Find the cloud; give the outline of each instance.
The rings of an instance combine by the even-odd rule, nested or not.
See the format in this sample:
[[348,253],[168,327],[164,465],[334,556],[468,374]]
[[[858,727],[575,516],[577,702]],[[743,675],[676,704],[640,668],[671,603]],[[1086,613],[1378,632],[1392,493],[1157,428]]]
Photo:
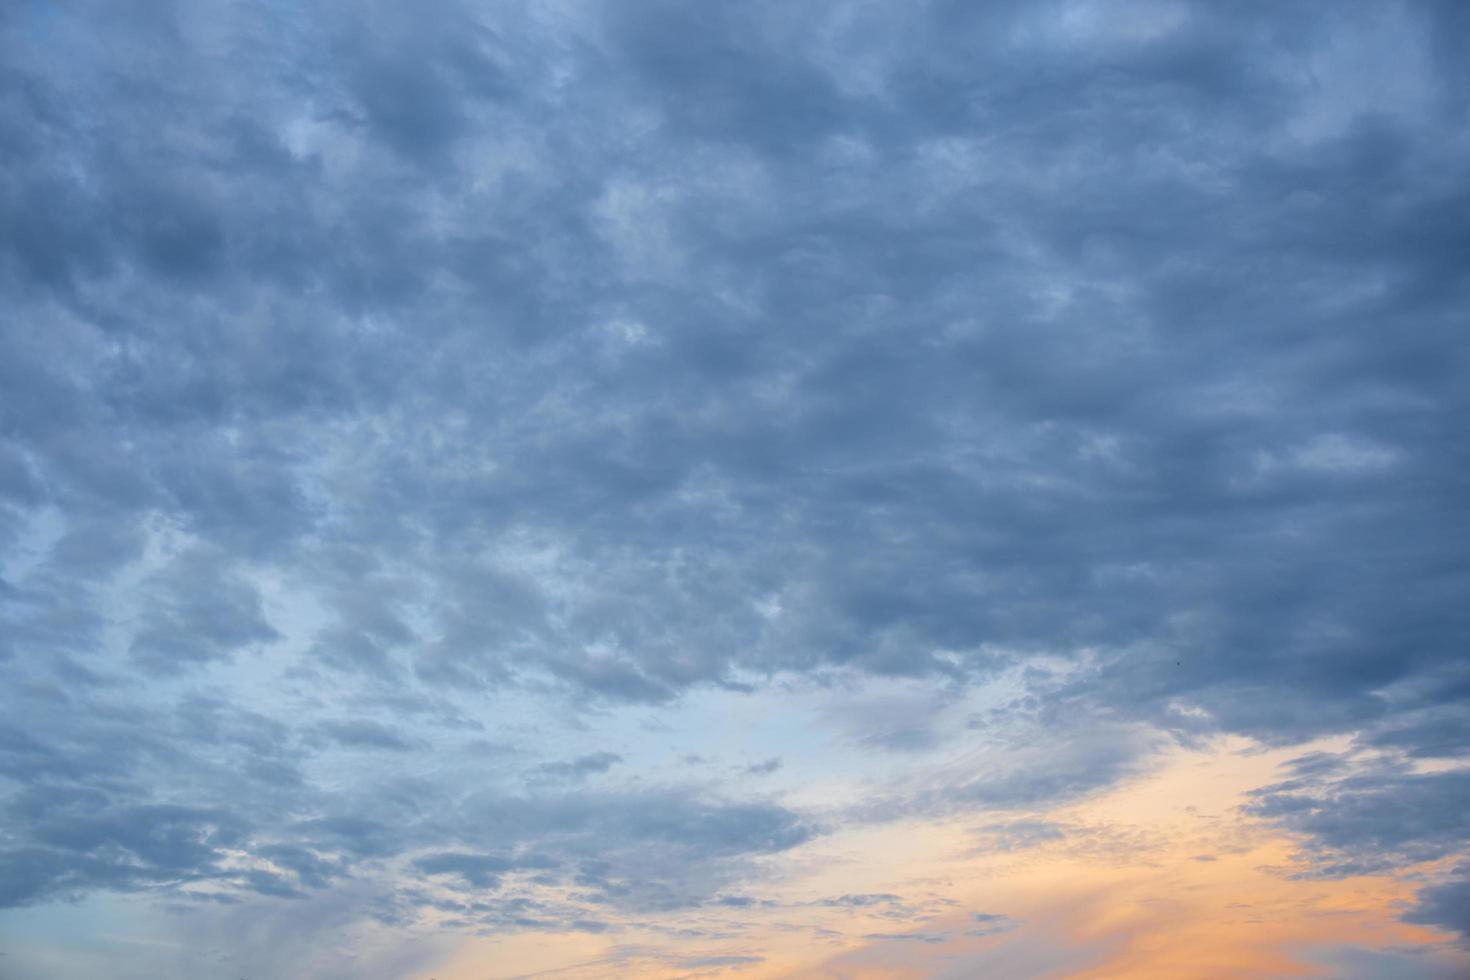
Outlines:
[[1470,743],[1470,719],[1459,704],[1433,705],[1423,711],[1399,713],[1371,728],[1362,739],[1368,744],[1376,747],[1402,750],[1412,757],[1425,758],[1455,758],[1462,754],[1466,745]]
[[[1238,336],[1224,326],[1267,288],[1235,271],[1252,248],[1276,247],[1278,305],[1318,323],[1353,314],[1324,300],[1318,267],[1425,268],[1433,243],[1391,235],[1453,192],[1431,179],[1366,212],[1353,196],[1394,179],[1406,158],[1438,159],[1409,119],[1366,121],[1313,145],[1232,151],[1214,183],[1192,178],[1184,162],[1261,125],[1286,126],[1310,95],[1258,66],[1284,51],[1235,49],[1211,38],[1244,26],[1203,10],[1152,37],[1104,40],[1082,61],[1056,55],[1058,38],[1020,10],[999,11],[983,23],[939,10],[891,33],[880,9],[797,58],[768,45],[780,21],[768,10],[732,15],[705,56],[664,42],[688,36],[674,11],[647,5],[579,26],[614,54],[578,76],[601,101],[646,105],[666,120],[650,147],[671,154],[690,140],[727,139],[735,191],[681,171],[657,200],[680,247],[718,282],[747,277],[772,318],[863,281],[879,318],[867,333],[775,334],[733,308],[703,311],[704,330],[677,329],[694,297],[673,291],[616,314],[659,342],[583,363],[554,347],[575,322],[602,317],[595,289],[565,291],[555,323],[532,302],[555,269],[469,227],[433,232],[406,198],[381,194],[407,165],[463,182],[462,159],[495,119],[509,167],[547,138],[610,139],[586,116],[541,113],[542,65],[509,54],[469,12],[449,3],[433,23],[352,25],[326,12],[284,30],[294,45],[332,37],[342,60],[272,84],[197,137],[225,154],[214,184],[197,161],[179,154],[171,190],[129,195],[144,180],[134,114],[106,115],[119,135],[107,160],[80,158],[97,175],[76,206],[120,216],[58,229],[53,274],[21,263],[10,274],[40,288],[114,293],[123,258],[157,274],[140,307],[163,313],[209,279],[215,304],[257,282],[297,319],[216,331],[215,348],[131,321],[128,354],[109,355],[79,322],[65,340],[96,372],[62,380],[49,348],[19,345],[36,405],[75,400],[66,385],[92,385],[110,408],[73,430],[101,452],[72,456],[27,415],[21,428],[52,492],[88,486],[128,507],[161,506],[220,546],[252,553],[304,540],[318,521],[339,522],[340,541],[412,564],[436,593],[440,641],[406,652],[423,679],[503,680],[507,661],[465,630],[519,622],[541,653],[517,661],[590,695],[657,702],[742,667],[780,667],[784,636],[823,658],[902,675],[957,669],[938,654],[989,642],[1187,645],[1181,672],[1123,657],[1102,677],[1103,691],[1151,702],[1193,696],[1230,726],[1265,733],[1288,726],[1286,705],[1232,695],[1244,684],[1283,697],[1260,673],[1286,670],[1324,696],[1329,728],[1373,713],[1356,680],[1334,694],[1304,622],[1340,619],[1334,650],[1415,622],[1431,637],[1446,610],[1437,601],[1364,595],[1309,566],[1337,552],[1293,545],[1275,555],[1281,578],[1323,585],[1266,594],[1237,528],[1275,528],[1308,506],[1298,533],[1373,552],[1389,529],[1421,538],[1432,568],[1432,526],[1373,475],[1335,468],[1247,473],[1260,452],[1337,460],[1356,439],[1394,447],[1397,478],[1440,472],[1417,416],[1350,397],[1362,384],[1452,394],[1425,356],[1448,339],[1430,321],[1403,341],[1404,358],[1374,365],[1319,330],[1273,331],[1285,312]],[[430,535],[456,535],[491,501],[552,547],[580,527],[562,574],[594,562],[606,577],[551,628],[541,582],[490,560],[405,552],[389,514],[411,514],[426,494],[438,501]],[[706,615],[715,592],[661,580],[631,603],[634,564],[612,561],[619,537],[570,487],[597,485],[605,516],[639,514],[645,547],[695,516],[716,517],[703,486],[741,489],[693,555],[743,594],[789,591],[783,621]],[[967,91],[958,47],[994,35],[1021,39],[968,86],[1007,85],[1009,67],[1029,62],[1044,82],[1011,105],[1039,121],[1015,133],[987,178],[1018,193],[982,217],[963,169],[977,133],[1005,123],[994,103],[962,109],[936,92]],[[567,177],[506,202],[489,183],[463,216],[486,213],[596,270],[615,259],[568,223],[605,192],[575,158],[557,158]],[[212,657],[272,637],[243,596],[199,620],[182,598],[161,607],[138,639],[139,656]],[[1143,334],[1110,348],[1080,377],[1063,355],[1078,339],[1112,337],[1129,316],[1118,300],[1092,305],[1100,319],[1076,321],[1066,303],[1021,287],[1063,268],[1075,272],[1080,295],[1111,276],[1132,275]],[[450,300],[428,284],[432,267],[459,283],[447,325],[484,312],[486,343],[468,329],[358,331],[302,292],[301,275],[315,275],[336,309],[414,311]],[[485,469],[460,429],[440,428],[437,456],[412,449],[411,433],[437,418],[510,418],[500,444],[522,462]],[[1127,89],[1108,59],[1135,59],[1134,84],[1173,84],[1184,105],[1233,107],[1212,119],[1121,111]],[[788,543],[749,536],[775,499],[795,500],[797,526],[821,539],[826,557],[795,560]],[[954,323],[966,289],[986,290],[981,318],[910,344],[881,304],[911,299],[925,323]],[[800,363],[805,383],[778,405],[698,382],[716,361],[745,387]],[[476,404],[459,397],[477,358],[498,357],[502,353],[539,368]],[[552,409],[573,397],[608,399],[620,428],[599,446]],[[1306,418],[1281,396],[1243,413],[1239,401],[1255,382],[1284,393],[1329,386],[1326,426]],[[1087,160],[1047,190],[1071,210],[1036,203],[1042,148]],[[380,482],[353,481],[312,447],[328,426]],[[819,184],[810,175],[839,134],[871,153],[848,160],[842,181]],[[1180,215],[1256,211],[1263,220],[1187,239]],[[1124,149],[1147,133],[1186,155],[1122,173]],[[1351,216],[1375,228],[1354,240],[1405,244],[1346,251],[1304,229],[1339,226]],[[158,104],[210,108],[232,94],[211,84],[161,89]],[[1041,109],[1090,84],[1099,100],[1060,130]],[[846,194],[870,193],[884,155],[900,165],[866,211],[841,211]],[[315,123],[283,115],[304,87],[331,108]],[[1395,669],[1367,643],[1352,662],[1365,684]],[[64,105],[76,88],[23,61],[31,81]],[[873,382],[911,396],[877,413],[858,394]],[[11,180],[62,172],[39,144]],[[1291,656],[1240,660],[1268,634],[1294,644]],[[451,599],[457,581],[500,572],[498,588]],[[956,206],[897,210],[916,186]],[[650,630],[654,608],[667,636],[699,637],[678,656]],[[1142,219],[1124,203],[1153,192],[1171,203]],[[929,44],[931,73],[915,78],[897,68]],[[810,228],[788,200],[836,210]],[[828,541],[815,501],[854,535]],[[717,205],[732,226],[701,226],[686,217]],[[1027,253],[1001,232],[1021,222],[1037,245]],[[969,286],[953,277],[970,254],[985,261]],[[248,78],[264,69],[242,50],[229,70]],[[433,393],[408,416],[394,409],[413,390]],[[326,558],[300,552],[287,566],[317,572]],[[244,412],[245,428],[223,439],[225,413]],[[787,243],[759,264],[749,241]],[[1171,269],[1162,261],[1183,243],[1192,266]],[[1388,309],[1414,309],[1406,279]],[[970,499],[997,523],[966,524]],[[63,142],[72,131],[64,115],[44,124]],[[1278,341],[1293,353],[1255,371]],[[700,87],[670,88],[695,63]],[[169,415],[168,405],[189,405],[198,426]],[[46,252],[28,239],[17,253],[37,262]],[[830,260],[794,278],[805,254]],[[1069,631],[1041,610],[1068,607]],[[1152,579],[1113,575],[1120,568],[1153,569]],[[170,42],[187,56],[187,29]]]
[[745,955],[722,955],[689,959],[680,964],[683,969],[701,969],[749,966],[764,962],[764,957]]
[[[1339,759],[1335,765],[1321,765],[1318,758],[1307,757],[1308,765],[1293,767],[1304,776],[1254,791],[1245,812],[1290,831],[1302,845],[1294,866],[1283,871],[1297,877],[1332,878],[1395,872],[1412,865],[1460,857],[1470,845],[1470,820],[1465,813],[1470,794],[1470,774],[1461,769],[1421,772],[1389,762],[1353,763]],[[1424,887],[1404,919],[1470,935],[1465,918],[1452,911],[1464,888],[1462,865],[1442,882]]]
[[819,904],[832,907],[851,908],[866,908],[877,905],[901,903],[902,899],[900,895],[889,893],[876,893],[874,894],[848,894],[832,898],[821,900]]
[[1416,904],[1404,917],[1408,921],[1459,932],[1463,943],[1470,943],[1470,904],[1470,867],[1462,865],[1455,868],[1454,876],[1442,883],[1421,889]]
[[[0,659],[0,905],[15,907],[103,892],[228,896],[282,929],[270,902],[320,910],[322,929],[343,929],[351,902],[405,922],[452,899],[469,928],[513,930],[695,906],[771,873],[762,863],[831,829],[778,787],[864,773],[867,796],[833,821],[978,814],[988,847],[1018,849],[1087,833],[1039,813],[1142,773],[1160,744],[1237,734],[1280,746],[1340,734],[1359,752],[1441,765],[1465,756],[1470,579],[1454,529],[1465,525],[1466,247],[1464,14],[1451,2],[1334,15],[1190,3],[1103,19],[1045,4],[752,4],[698,14],[672,3],[481,5],[434,0],[408,16],[382,4],[161,3],[139,13],[88,0],[0,13]],[[1467,796],[1458,770],[1372,769],[1320,755],[1254,797],[1249,812],[1303,840],[1302,873],[1333,875],[1461,854]],[[791,689],[832,691],[833,745],[797,744],[797,717],[702,786],[672,783],[648,759],[729,753],[716,739],[663,746],[656,723],[715,693],[751,705]],[[465,893],[509,884],[520,891],[483,910]],[[1449,907],[1426,887],[1421,916]]]
[[514,863],[506,859],[485,855],[457,853],[441,853],[417,859],[414,864],[417,869],[431,875],[455,874],[461,877],[466,884],[478,888],[494,888],[499,879],[499,874],[514,867]]
[[983,937],[1007,932],[1017,927],[1020,923],[1006,915],[991,913],[972,913],[973,924],[969,929],[965,930],[965,935],[972,937]]
[[410,751],[414,746],[387,726],[367,720],[325,721],[318,726],[319,733],[344,747],[396,751]]
[[1470,839],[1470,821],[1465,804],[1470,798],[1470,773],[1455,771],[1420,773],[1396,771],[1378,772],[1370,770],[1323,781],[1294,781],[1253,791],[1254,800],[1244,808],[1247,814],[1272,821],[1300,836],[1307,846],[1302,873],[1329,877],[1377,872],[1407,864],[1435,860],[1459,853]]
[[553,763],[544,763],[537,767],[537,772],[550,777],[569,779],[580,779],[607,772],[615,765],[623,761],[620,755],[604,751],[581,756],[573,760]]

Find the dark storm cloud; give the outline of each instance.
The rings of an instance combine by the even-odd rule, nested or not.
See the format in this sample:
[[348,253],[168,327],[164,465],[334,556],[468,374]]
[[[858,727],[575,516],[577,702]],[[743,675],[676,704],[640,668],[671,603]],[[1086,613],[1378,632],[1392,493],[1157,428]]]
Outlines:
[[[1470,297],[1463,12],[1452,2],[1315,12],[1276,5],[1128,6],[1080,27],[1051,4],[753,4],[710,11],[652,2],[553,13],[443,1],[404,14],[385,4],[30,4],[0,18],[0,588],[6,900],[218,879],[279,896],[322,886],[360,860],[417,861],[543,843],[561,862],[602,861],[584,886],[600,900],[653,909],[698,901],[730,882],[743,858],[796,846],[817,830],[777,804],[613,789],[529,798],[506,786],[469,801],[441,769],[381,790],[328,794],[308,761],[343,748],[425,752],[410,704],[548,696],[582,711],[670,703],[702,685],[757,692],[770,676],[843,670],[962,686],[1038,654],[1077,659],[1074,672],[1033,671],[1017,711],[1040,719],[1109,718],[1195,736],[1230,730],[1281,743],[1337,732],[1416,758],[1462,759],[1467,749],[1470,474],[1461,422],[1470,412],[1464,312]],[[1302,767],[1303,786],[1264,793],[1255,810],[1319,843],[1343,869],[1463,850],[1464,789],[1455,773],[1329,777]],[[1107,737],[919,795],[927,809],[1032,807],[1094,791],[1133,772],[1152,741]],[[866,745],[919,753],[945,737],[921,702],[884,704]],[[220,850],[245,844],[283,871],[229,879]],[[612,765],[528,754],[520,768],[573,779]],[[342,720],[336,696],[379,705],[383,718]]]

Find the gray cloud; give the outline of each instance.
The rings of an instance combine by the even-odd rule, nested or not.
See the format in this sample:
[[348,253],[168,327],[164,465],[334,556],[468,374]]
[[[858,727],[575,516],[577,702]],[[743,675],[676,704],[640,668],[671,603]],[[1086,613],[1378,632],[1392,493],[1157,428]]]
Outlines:
[[544,763],[537,767],[537,772],[549,776],[570,779],[580,779],[588,776],[607,772],[615,765],[622,762],[622,757],[614,753],[603,751],[581,756],[573,760],[551,763]]
[[485,855],[454,853],[442,853],[418,859],[414,863],[418,869],[430,875],[455,874],[461,877],[466,884],[478,888],[494,888],[500,874],[514,867],[514,863],[506,859]]
[[[1044,655],[1000,715],[1052,726],[1064,745],[1006,767],[977,763],[942,787],[901,785],[888,812],[1030,808],[1087,794],[1137,772],[1158,728],[1184,740],[1232,731],[1283,744],[1335,733],[1407,758],[1459,761],[1467,751],[1467,468],[1467,250],[1465,17],[1458,3],[1412,3],[1321,18],[1305,9],[1187,4],[1158,24],[1125,16],[1070,31],[1050,4],[754,4],[711,12],[655,2],[560,10],[439,0],[408,16],[383,5],[152,4],[137,12],[90,0],[0,13],[0,643],[1,905],[17,905],[111,889],[297,896],[385,865],[451,889],[500,880],[447,859],[545,852],[556,867],[503,872],[581,875],[588,903],[662,909],[703,901],[819,829],[739,778],[718,792],[660,785],[611,753],[520,742],[503,763],[456,755],[444,732],[563,712],[587,724],[630,706],[667,707],[700,690],[762,693],[782,678],[916,678],[936,694],[857,703],[837,721],[853,745],[918,756],[953,736],[934,716],[949,697]],[[1256,798],[1252,811],[1304,837],[1322,874],[1464,853],[1462,773],[1339,772],[1321,758]],[[1014,848],[1047,839],[1051,827],[1011,823],[994,835]],[[503,905],[496,927],[561,914]],[[279,869],[239,872],[225,856],[243,850]],[[770,775],[797,747],[738,776]],[[1448,906],[1426,888],[1420,916]]]
[[761,762],[752,764],[745,767],[744,772],[750,775],[768,775],[778,771],[782,768],[783,764],[782,758],[778,756],[769,758]]
[[1327,783],[1289,784],[1254,791],[1255,801],[1246,808],[1249,814],[1277,821],[1305,837],[1329,859],[1321,871],[1328,874],[1361,873],[1361,869],[1381,869],[1402,863],[1435,859],[1456,853],[1470,838],[1470,813],[1464,805],[1470,790],[1470,773],[1451,771],[1425,774],[1396,773],[1353,775]]
[[1002,914],[977,912],[972,914],[973,925],[965,931],[966,935],[972,937],[983,937],[1007,932],[1017,927],[1019,923],[1010,917]]
[[1421,889],[1416,905],[1405,917],[1407,921],[1438,927],[1459,933],[1463,942],[1470,942],[1470,867],[1462,865],[1455,869],[1455,876],[1440,884]]
[[379,723],[365,720],[325,721],[318,726],[318,731],[325,737],[345,747],[397,751],[408,751],[413,749],[413,744],[388,727]]

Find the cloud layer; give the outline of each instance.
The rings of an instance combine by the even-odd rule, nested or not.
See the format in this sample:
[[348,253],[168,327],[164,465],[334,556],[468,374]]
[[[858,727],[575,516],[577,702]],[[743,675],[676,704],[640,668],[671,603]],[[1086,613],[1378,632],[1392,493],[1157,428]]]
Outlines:
[[[1439,861],[1408,920],[1462,931],[1470,711],[1466,310],[1470,305],[1470,78],[1460,57],[1470,26],[1458,3],[1344,9],[1178,3],[493,4],[71,3],[31,0],[0,11],[0,733],[0,908],[126,893],[206,915],[272,915],[278,902],[320,909],[323,930],[349,920],[457,932],[604,931],[625,917],[701,907],[778,877],[792,850],[853,825],[974,814],[991,826],[1053,827],[1037,814],[1137,775],[1163,744],[1241,735],[1267,746],[1338,740],[1253,796],[1244,812],[1300,842],[1300,875],[1382,874]],[[750,952],[687,957],[686,970],[736,969],[762,960]],[[999,909],[967,927],[998,933]]]

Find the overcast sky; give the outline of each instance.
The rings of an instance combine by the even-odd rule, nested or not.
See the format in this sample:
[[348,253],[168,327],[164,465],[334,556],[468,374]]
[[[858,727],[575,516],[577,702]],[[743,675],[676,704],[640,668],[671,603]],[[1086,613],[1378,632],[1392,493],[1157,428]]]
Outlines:
[[1454,977],[1470,968],[1470,3],[1133,2],[473,0],[9,0],[0,7],[0,971],[5,980],[383,980],[555,976],[898,977],[1189,975],[1203,960],[1233,976]]

